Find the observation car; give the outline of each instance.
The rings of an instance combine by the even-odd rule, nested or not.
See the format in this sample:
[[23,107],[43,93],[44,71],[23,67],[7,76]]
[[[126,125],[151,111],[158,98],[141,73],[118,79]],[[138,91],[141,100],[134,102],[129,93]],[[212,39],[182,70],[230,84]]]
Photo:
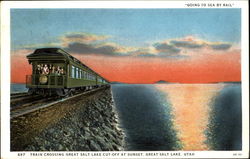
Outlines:
[[31,54],[27,56],[28,61],[32,66],[32,75],[26,75],[26,86],[29,90],[29,94],[36,94],[49,95],[56,94],[60,96],[65,96],[69,94],[78,89],[85,90],[102,86],[103,85],[107,85],[108,81],[102,77],[97,73],[84,64],[74,57],[70,55],[70,54],[59,48],[40,48],[42,49],[37,49]]

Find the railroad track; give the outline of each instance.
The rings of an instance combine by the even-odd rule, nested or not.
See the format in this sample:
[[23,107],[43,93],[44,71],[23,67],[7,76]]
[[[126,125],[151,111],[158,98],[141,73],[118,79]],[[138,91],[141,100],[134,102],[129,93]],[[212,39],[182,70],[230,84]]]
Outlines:
[[73,96],[67,97],[62,98],[57,96],[45,97],[44,97],[40,95],[28,95],[28,93],[21,93],[11,94],[11,109],[10,118],[12,119],[29,113],[45,108],[52,106],[55,104],[57,104],[77,97],[83,95],[89,95],[102,89],[104,89],[108,87],[106,86],[98,88],[82,92],[79,91],[74,94]]
[[21,92],[23,93],[12,93],[11,96],[12,99],[18,98],[23,96],[27,96],[30,95],[26,92]]
[[10,104],[11,102],[10,106],[11,104],[11,110],[16,109],[18,109],[20,106],[27,105],[30,103],[31,104],[34,102],[44,99],[45,99],[43,96],[39,95],[30,95],[27,93],[23,93],[21,94],[22,93],[18,94],[11,95],[11,99]]

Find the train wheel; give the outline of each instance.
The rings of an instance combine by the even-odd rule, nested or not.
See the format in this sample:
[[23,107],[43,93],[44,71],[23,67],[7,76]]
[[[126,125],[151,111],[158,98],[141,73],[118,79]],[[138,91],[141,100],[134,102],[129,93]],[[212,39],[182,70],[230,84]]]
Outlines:
[[73,96],[74,95],[72,90],[70,90],[69,95],[69,96]]
[[86,87],[81,87],[82,92],[83,91],[86,91]]
[[64,96],[68,96],[70,92],[70,89],[63,89]]
[[56,94],[59,96],[64,97],[68,95],[69,91],[68,89],[56,89]]

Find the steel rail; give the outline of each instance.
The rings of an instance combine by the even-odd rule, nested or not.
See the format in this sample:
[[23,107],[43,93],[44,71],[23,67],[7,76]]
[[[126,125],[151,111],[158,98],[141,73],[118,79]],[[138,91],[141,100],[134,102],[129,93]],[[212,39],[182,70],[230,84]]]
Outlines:
[[105,87],[101,87],[96,89],[91,89],[91,90],[80,93],[73,96],[68,97],[52,102],[42,105],[38,106],[36,105],[28,107],[24,107],[23,109],[21,108],[15,111],[16,110],[11,111],[10,118],[11,119],[21,116],[26,114],[31,113],[38,110],[50,107],[51,106],[56,104],[61,103],[68,100],[75,98],[82,95],[86,95],[100,90],[103,89],[107,88],[107,86],[103,86]]

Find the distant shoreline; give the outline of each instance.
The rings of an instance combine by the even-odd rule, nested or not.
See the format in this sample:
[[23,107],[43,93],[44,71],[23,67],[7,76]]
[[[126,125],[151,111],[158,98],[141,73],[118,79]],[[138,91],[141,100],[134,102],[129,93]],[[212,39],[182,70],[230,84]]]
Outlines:
[[[116,82],[110,82],[110,84],[240,84],[243,82],[239,81],[234,81],[230,82],[217,82],[203,83],[185,83],[171,82],[162,82],[156,83],[158,82],[152,83],[130,83]],[[12,84],[21,84],[25,85],[27,83],[9,83]]]
[[202,83],[185,83],[171,82],[162,82],[148,83],[130,83],[116,82],[110,82],[110,84],[240,84],[243,82],[239,81],[235,81],[231,82],[216,82]]

